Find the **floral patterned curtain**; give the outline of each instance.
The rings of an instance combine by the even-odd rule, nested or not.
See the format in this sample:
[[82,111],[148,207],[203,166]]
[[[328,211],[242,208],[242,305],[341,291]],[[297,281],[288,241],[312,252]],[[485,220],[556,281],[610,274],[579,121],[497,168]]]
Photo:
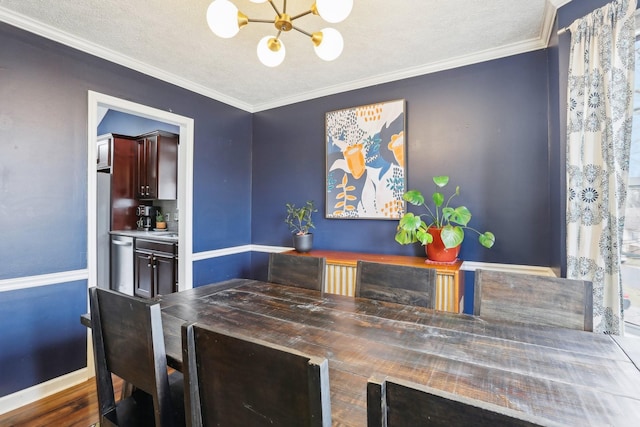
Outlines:
[[622,298],[622,286],[620,270],[620,261],[631,138],[634,64],[635,12],[637,0],[617,0],[576,21],[570,26],[571,38],[568,91],[567,142],[567,277],[593,281],[594,331],[623,335]]

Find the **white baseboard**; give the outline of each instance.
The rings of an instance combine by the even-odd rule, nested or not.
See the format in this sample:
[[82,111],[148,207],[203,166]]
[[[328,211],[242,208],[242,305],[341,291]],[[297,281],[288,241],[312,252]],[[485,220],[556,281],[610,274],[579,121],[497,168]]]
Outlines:
[[11,411],[56,393],[83,382],[91,378],[91,374],[90,370],[86,368],[81,369],[70,373],[36,385],[31,387],[0,398],[0,414],[4,414]]

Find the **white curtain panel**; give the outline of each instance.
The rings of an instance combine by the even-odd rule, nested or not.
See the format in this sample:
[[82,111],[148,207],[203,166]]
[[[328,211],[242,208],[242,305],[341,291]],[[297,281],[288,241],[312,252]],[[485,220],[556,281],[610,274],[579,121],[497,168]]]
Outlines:
[[635,16],[636,0],[617,0],[572,23],[568,89],[567,130],[567,277],[593,281],[594,331],[622,335],[624,324],[622,314],[622,286],[620,268],[620,259],[627,186],[633,110]]

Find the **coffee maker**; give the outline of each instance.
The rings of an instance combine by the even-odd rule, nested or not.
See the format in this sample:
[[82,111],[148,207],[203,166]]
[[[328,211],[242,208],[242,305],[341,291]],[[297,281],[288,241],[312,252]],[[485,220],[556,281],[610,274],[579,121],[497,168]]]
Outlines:
[[156,220],[157,208],[153,206],[141,205],[136,208],[136,214],[139,218],[136,223],[138,230],[143,230],[147,231],[151,230],[155,228]]

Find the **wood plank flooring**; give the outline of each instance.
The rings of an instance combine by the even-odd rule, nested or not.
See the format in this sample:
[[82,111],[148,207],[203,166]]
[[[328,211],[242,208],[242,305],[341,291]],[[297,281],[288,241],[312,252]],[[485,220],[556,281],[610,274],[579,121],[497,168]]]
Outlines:
[[[98,406],[95,382],[95,377],[87,381],[45,398],[7,413],[0,415],[0,426],[7,427],[46,427],[54,426],[67,427],[89,427],[99,422]],[[120,396],[122,380],[114,376],[114,390],[116,398]]]

